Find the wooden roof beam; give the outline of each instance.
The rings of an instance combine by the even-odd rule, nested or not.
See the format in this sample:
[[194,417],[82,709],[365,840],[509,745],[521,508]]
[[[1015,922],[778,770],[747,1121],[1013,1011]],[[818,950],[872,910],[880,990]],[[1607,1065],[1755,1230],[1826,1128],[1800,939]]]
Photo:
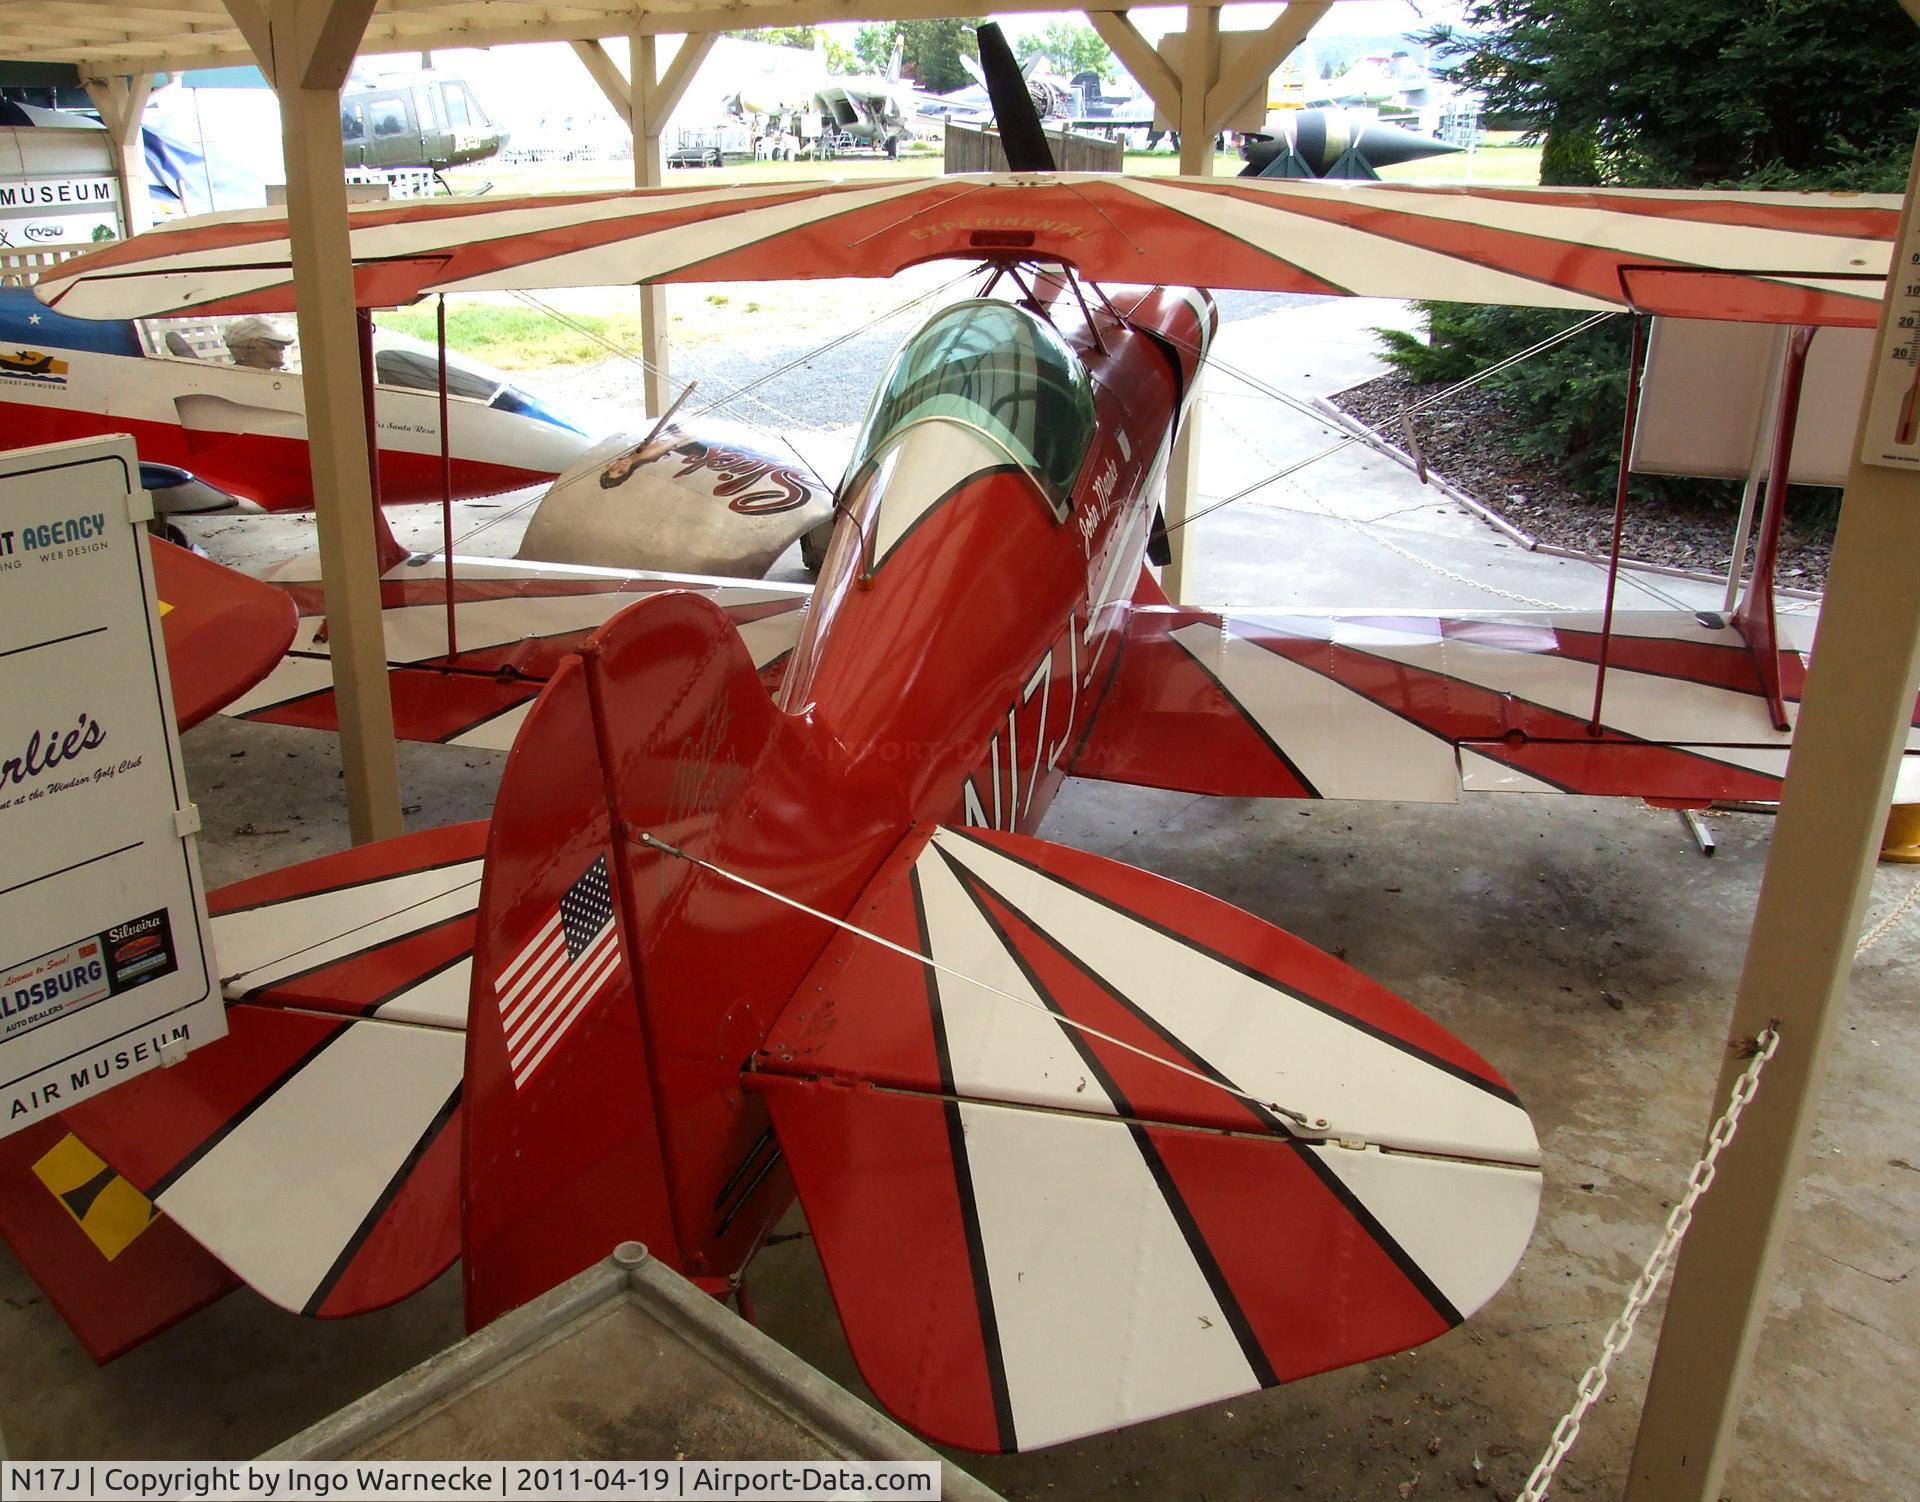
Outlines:
[[1331,9],[1333,0],[1290,0],[1280,15],[1251,42],[1208,92],[1206,103],[1207,135],[1215,134],[1259,89],[1264,89],[1272,73]]
[[1134,26],[1125,10],[1103,11],[1089,9],[1085,14],[1095,31],[1116,55],[1133,79],[1144,89],[1167,120],[1180,119],[1181,81],[1165,60]]

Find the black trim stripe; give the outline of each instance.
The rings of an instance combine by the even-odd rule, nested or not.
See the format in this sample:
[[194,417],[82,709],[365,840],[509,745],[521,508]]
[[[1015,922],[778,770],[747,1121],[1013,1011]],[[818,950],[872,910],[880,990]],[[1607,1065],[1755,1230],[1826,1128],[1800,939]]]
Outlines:
[[268,1101],[318,1058],[325,1050],[345,1035],[354,1024],[352,1018],[342,1017],[320,1039],[263,1089],[192,1149],[170,1169],[158,1177],[145,1191],[150,1199],[157,1201],[176,1183]]
[[[1430,1277],[1355,1194],[1306,1143],[1301,1141],[1281,1122],[1257,1102],[1242,1100],[1243,1105],[1301,1158],[1408,1281],[1450,1326],[1460,1324],[1464,1317]],[[1018,916],[1034,932],[1045,936],[1049,945],[1087,979],[1165,1041],[1183,1059],[1227,1089],[1237,1089],[1221,1073],[1093,971],[1077,954],[1057,942],[1025,911],[972,872],[965,873],[962,884],[973,883]],[[1053,1006],[1035,980],[1036,990]],[[942,859],[953,860],[942,851]]]
[[[385,950],[459,923],[475,921],[477,911],[477,907],[386,938],[362,948],[325,960],[299,971],[290,971],[252,988],[231,1000],[271,1003],[277,989],[341,966],[362,961]],[[402,982],[398,987],[376,998],[355,1015],[368,1016],[375,1009],[462,959],[472,957],[472,946],[449,961]],[[327,1010],[311,1002],[300,1004],[312,1010]]]
[[[1263,1388],[1277,1385],[1279,1380],[1245,1312],[1144,1125],[1136,1120],[1125,1124],[1192,1257],[1222,1311],[1255,1378]],[[955,880],[1043,1004],[1059,1018],[1067,1014],[990,909],[958,861],[934,847]],[[1062,1025],[1060,1029],[1122,1116],[1138,1117],[1139,1113],[1095,1053],[1086,1035],[1076,1027]],[[1065,952],[1039,929],[1033,929],[1055,952]]]
[[[1179,638],[1178,631],[1185,627],[1175,627],[1165,633],[1166,637],[1184,652],[1200,672],[1215,685],[1228,704],[1237,712],[1241,719],[1268,748],[1274,757],[1301,786],[1307,789],[1307,796],[1316,799],[1325,798],[1313,781],[1245,706],[1220,675]],[[1361,698],[1366,698],[1344,684],[1338,685]],[[1425,726],[1417,726],[1425,733],[1433,735]],[[1446,744],[1444,737],[1435,736],[1436,740]],[[1223,620],[1221,629],[1227,629]],[[1187,624],[1199,625],[1198,621]]]
[[[922,968],[942,1091],[947,1098],[942,1105],[973,1284],[1000,1449],[1010,1454],[1018,1448],[1004,1359],[992,1296],[959,1103],[955,1096],[952,1066],[935,972],[929,964]],[[920,954],[931,955],[931,943],[918,871],[910,867],[908,871]]]
[[[240,914],[288,904],[357,887],[369,887],[382,883],[466,864],[484,862],[484,840],[481,850],[417,866],[412,866],[382,874],[345,880],[239,906],[222,909],[210,915],[214,921]],[[449,893],[459,888],[447,888]]]
[[315,1316],[374,1231],[421,1160],[446,1127],[462,1100],[463,1084],[456,1084],[448,1098],[441,1106],[368,1210],[300,1311],[304,1316]]
[[[493,710],[467,723],[436,738],[433,743],[446,745],[493,722],[522,709],[536,700],[548,680],[527,678],[522,681],[524,692],[523,696],[504,706]],[[403,670],[409,672],[434,671],[430,669],[411,668]]]
[[[1403,1053],[1518,1108],[1522,1103],[1510,1088],[1498,1085],[1327,1002],[1269,976],[1136,910],[1130,909],[1059,874],[1040,867],[1010,851],[977,839],[965,829],[942,825],[942,830],[976,845],[1131,922],[1141,925],[1171,942],[1205,956],[1264,987],[1275,990]],[[1165,1029],[1141,1012],[1142,1019],[1166,1037]],[[1017,904],[1007,903],[1015,911],[1022,911]],[[1187,1045],[1171,1040],[1184,1051]],[[1140,1009],[1127,1001],[1129,1007],[1139,1013]]]
[[1312,1148],[1304,1144],[1294,1143],[1300,1157],[1341,1203],[1449,1327],[1461,1324],[1465,1317],[1358,1197]]
[[[421,1024],[408,1019],[381,1019],[376,1017],[378,1010],[462,963],[473,960],[474,949],[470,947],[441,964],[419,973],[384,995],[367,1003],[357,1015],[362,1017],[411,1025],[435,1026],[435,1024]],[[464,913],[428,929],[417,930],[404,937],[410,939],[472,916]],[[457,1028],[446,1028],[445,1031],[466,1031],[463,1024]],[[376,951],[364,951],[352,958],[361,958]]]
[[[1614,745],[1663,751],[1674,756],[1691,759],[1728,772],[1780,781],[1780,776],[1694,749],[1706,743],[1722,749],[1789,750],[1791,741],[1768,742],[1728,741],[1709,743],[1647,738],[1603,722],[1613,741],[1578,740],[1571,735],[1564,737],[1527,736],[1528,744],[1561,744]],[[1265,645],[1256,636],[1233,630],[1235,624],[1252,625],[1295,640],[1318,640],[1289,635],[1257,622],[1238,622],[1227,616],[1221,622],[1228,635],[1311,672],[1360,699],[1411,724],[1444,745],[1480,749],[1487,743],[1482,740],[1449,736],[1370,696],[1337,677],[1330,669],[1325,671]],[[1416,666],[1381,656],[1355,644],[1330,642],[1385,666],[1420,673],[1442,682],[1455,683],[1477,692],[1501,696],[1540,712],[1578,721],[1580,715],[1531,699],[1511,689],[1498,687],[1423,664]],[[1630,677],[1646,677],[1683,682],[1707,691],[1734,694],[1757,699],[1758,696],[1689,678],[1672,678],[1656,673],[1642,673],[1635,669],[1612,667],[1608,673]],[[1581,659],[1554,653],[1517,654],[1530,658],[1543,657],[1572,665],[1596,666]],[[1522,767],[1514,768],[1571,793],[1582,791]],[[1464,643],[1489,651],[1503,650],[1479,644]]]

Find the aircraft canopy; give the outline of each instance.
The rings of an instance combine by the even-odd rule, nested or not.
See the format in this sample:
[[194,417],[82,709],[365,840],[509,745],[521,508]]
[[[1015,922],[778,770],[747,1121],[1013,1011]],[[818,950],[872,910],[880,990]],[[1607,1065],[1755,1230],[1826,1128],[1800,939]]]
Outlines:
[[1056,509],[1062,509],[1093,438],[1095,417],[1091,379],[1077,355],[1047,322],[1013,303],[970,299],[937,312],[901,346],[888,366],[857,441],[848,472],[855,477],[881,456],[904,429],[929,420],[954,421],[976,430],[1031,474]]

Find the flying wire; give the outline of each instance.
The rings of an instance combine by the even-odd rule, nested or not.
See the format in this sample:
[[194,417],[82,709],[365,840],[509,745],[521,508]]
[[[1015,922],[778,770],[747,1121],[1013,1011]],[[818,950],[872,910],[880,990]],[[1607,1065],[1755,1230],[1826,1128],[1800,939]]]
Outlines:
[[[1567,340],[1618,314],[1605,310],[1590,317],[1429,396],[1403,409],[1403,415],[1410,417],[1442,403],[1519,362]],[[1349,435],[1324,449],[1283,468],[1161,529],[1161,535],[1167,535],[1288,477],[1297,471],[1365,440],[1360,435]],[[1259,378],[1207,355],[1199,347],[1172,342],[1204,363],[1260,393],[1324,424],[1326,418],[1306,403]]]
[[[689,415],[694,418],[728,407],[743,397],[774,417],[821,433],[828,430],[821,425],[811,424],[752,395],[754,389],[855,338],[859,337],[937,297],[942,296],[974,274],[971,269],[898,304],[866,323],[858,325],[820,345],[809,348],[795,358],[740,385],[707,371],[701,378],[729,389]],[[656,367],[643,356],[528,292],[516,291],[519,300],[644,371],[653,372]],[[493,515],[452,540],[457,544],[464,542],[523,513],[544,498],[545,492],[540,491]],[[733,414],[737,420],[765,436],[781,439],[823,491],[834,491],[815,466],[784,436],[761,423]],[[688,382],[673,402],[677,407],[698,382]]]
[[1327,1121],[1261,1098],[1219,1079],[1149,1051],[1105,1031],[1056,1012],[1042,1004],[981,980],[846,920],[838,918],[642,831],[637,838],[646,846],[706,870],[722,878],[924,966],[1040,1014],[1054,1021],[1217,1089],[1274,1114],[1312,1134],[1334,1135]]

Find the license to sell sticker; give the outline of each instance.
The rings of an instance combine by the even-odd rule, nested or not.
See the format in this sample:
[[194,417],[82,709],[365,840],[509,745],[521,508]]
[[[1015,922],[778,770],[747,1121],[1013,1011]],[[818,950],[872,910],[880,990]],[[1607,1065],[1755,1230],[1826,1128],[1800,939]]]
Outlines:
[[103,999],[173,972],[177,966],[168,913],[162,909],[116,925],[67,946],[0,969],[0,1039],[16,1037]]

